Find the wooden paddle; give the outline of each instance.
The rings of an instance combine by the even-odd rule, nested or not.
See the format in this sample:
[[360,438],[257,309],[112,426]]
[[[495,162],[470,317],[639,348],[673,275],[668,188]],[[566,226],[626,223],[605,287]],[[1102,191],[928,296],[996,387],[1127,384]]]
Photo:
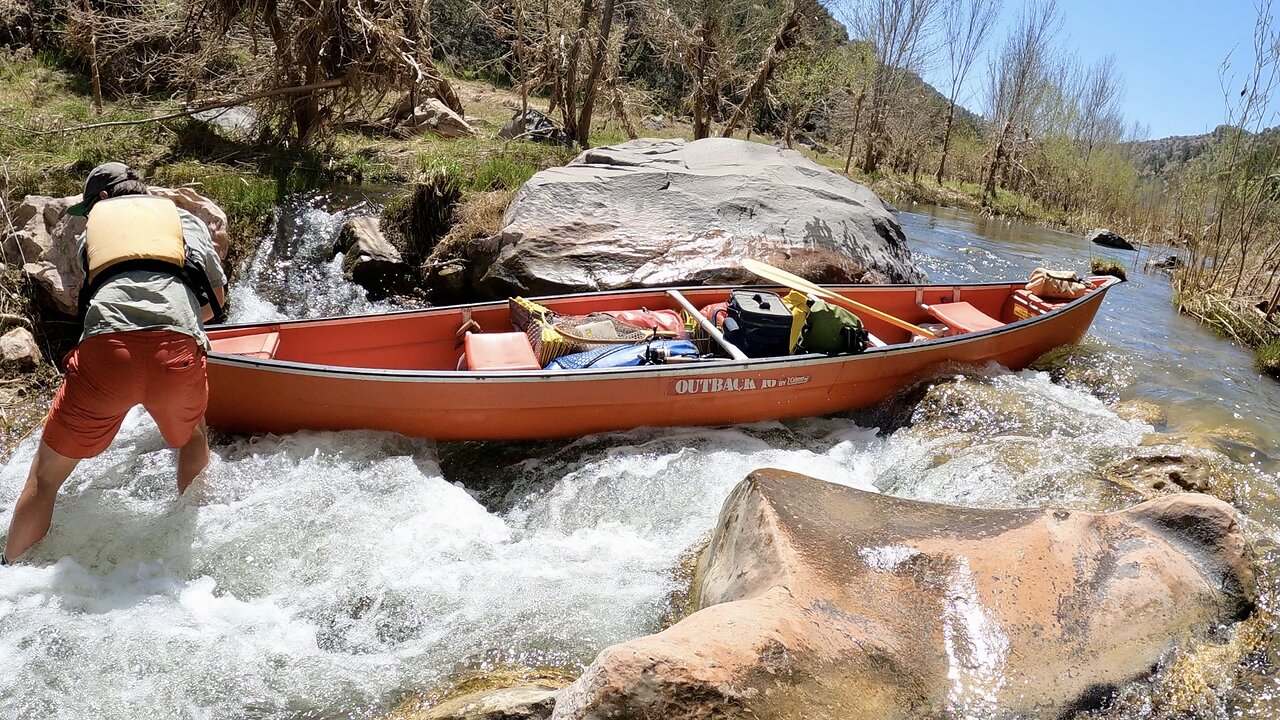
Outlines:
[[800,292],[810,294],[849,310],[864,313],[929,339],[937,338],[937,334],[871,307],[847,298],[784,270],[750,258],[741,260],[742,267],[763,278]]

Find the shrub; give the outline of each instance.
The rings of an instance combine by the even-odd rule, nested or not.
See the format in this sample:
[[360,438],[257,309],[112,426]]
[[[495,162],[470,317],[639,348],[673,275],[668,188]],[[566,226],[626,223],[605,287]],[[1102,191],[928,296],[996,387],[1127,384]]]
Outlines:
[[1093,275],[1109,275],[1118,278],[1123,281],[1127,280],[1126,268],[1120,260],[1112,257],[1094,256],[1091,261],[1091,271]]
[[416,186],[411,194],[391,201],[383,211],[381,226],[386,237],[399,251],[406,262],[417,265],[430,254],[440,240],[449,231],[454,219],[454,208],[463,194],[456,175],[444,170],[435,170]]
[[1265,343],[1258,348],[1255,355],[1255,366],[1258,371],[1273,378],[1280,379],[1280,338],[1276,338]]

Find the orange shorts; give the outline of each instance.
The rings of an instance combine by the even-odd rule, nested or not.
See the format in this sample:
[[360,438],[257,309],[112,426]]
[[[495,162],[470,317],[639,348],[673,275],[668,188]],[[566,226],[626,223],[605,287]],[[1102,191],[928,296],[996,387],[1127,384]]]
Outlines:
[[172,447],[185,446],[206,410],[208,396],[206,354],[195,339],[187,335],[167,330],[153,331],[148,330],[103,334],[86,339],[67,355],[66,374],[54,400],[43,430],[43,439],[53,450],[66,457],[81,459],[92,457],[104,451],[117,433],[128,411],[141,403],[153,418],[166,442]]

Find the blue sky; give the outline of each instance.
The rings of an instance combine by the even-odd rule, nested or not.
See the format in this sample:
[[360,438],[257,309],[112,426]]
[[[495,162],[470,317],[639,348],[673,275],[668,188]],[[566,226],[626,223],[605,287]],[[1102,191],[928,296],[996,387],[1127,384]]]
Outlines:
[[[1058,44],[1087,64],[1112,53],[1125,79],[1124,111],[1128,122],[1138,121],[1150,126],[1149,138],[1206,133],[1224,121],[1224,102],[1218,74],[1222,62],[1234,47],[1232,63],[1241,79],[1246,65],[1251,66],[1252,34],[1257,12],[1255,0],[1058,0],[1063,21]],[[986,49],[996,46],[1021,11],[1023,0],[1008,0]],[[982,59],[974,67],[962,104],[977,112],[981,106],[980,90],[987,64]],[[925,73],[925,78],[941,90],[945,86],[946,68],[937,67]]]

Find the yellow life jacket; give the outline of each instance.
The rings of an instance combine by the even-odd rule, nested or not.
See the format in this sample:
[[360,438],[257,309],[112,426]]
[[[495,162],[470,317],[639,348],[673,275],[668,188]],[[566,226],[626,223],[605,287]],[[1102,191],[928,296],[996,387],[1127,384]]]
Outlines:
[[140,269],[172,272],[195,296],[200,306],[210,306],[216,323],[226,319],[226,309],[218,299],[199,257],[188,256],[181,218],[176,205],[168,199],[147,195],[128,195],[96,201],[89,214],[86,227],[84,261],[86,280],[81,289],[79,300],[80,315],[82,319],[93,296],[100,287],[119,273]]
[[186,260],[186,250],[181,220],[175,204],[169,199],[146,195],[129,195],[97,201],[93,206],[87,220],[85,247],[88,266],[86,284],[91,285],[106,270],[122,263],[138,261],[157,261],[173,265],[177,271],[181,271]]

